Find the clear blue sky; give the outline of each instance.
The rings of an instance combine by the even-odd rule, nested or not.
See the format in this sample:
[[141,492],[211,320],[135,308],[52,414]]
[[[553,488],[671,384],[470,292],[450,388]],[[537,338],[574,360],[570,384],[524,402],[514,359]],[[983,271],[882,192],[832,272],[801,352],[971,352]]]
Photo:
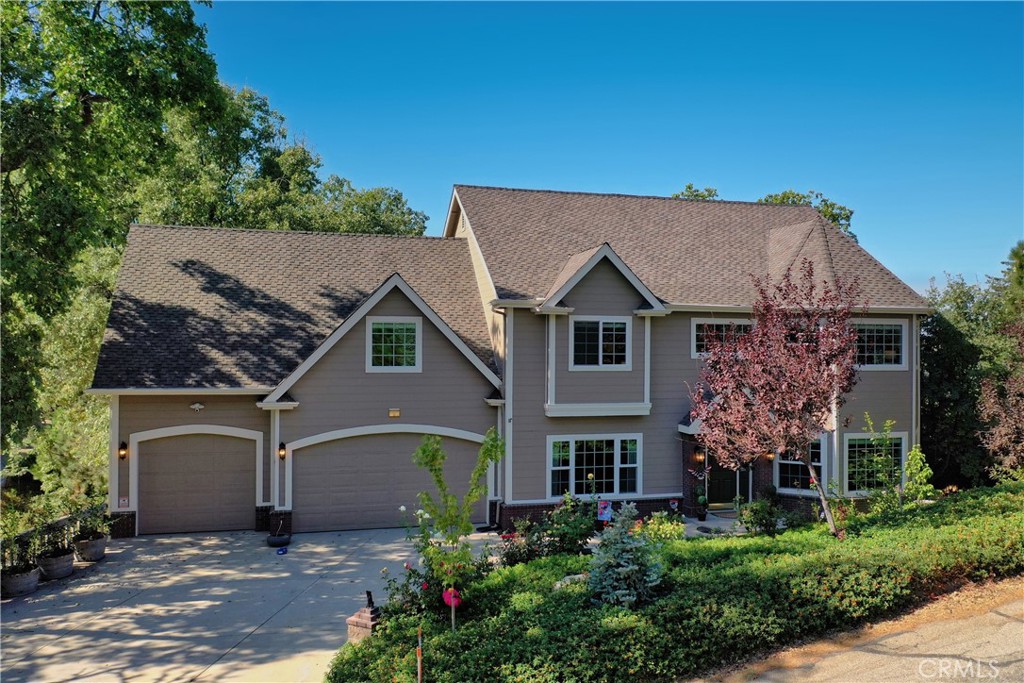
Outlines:
[[286,119],[291,133],[309,143],[324,159],[324,173],[338,173],[362,187],[384,185],[401,189],[413,207],[430,214],[429,234],[439,233],[454,183],[552,189],[668,195],[690,182],[717,187],[724,199],[749,200],[788,188],[815,189],[856,210],[852,226],[865,247],[912,286],[923,291],[930,278],[961,272],[970,282],[998,272],[1012,245],[1024,237],[1024,3],[712,4],[384,4],[218,2],[211,8],[197,7],[224,82],[258,89]]

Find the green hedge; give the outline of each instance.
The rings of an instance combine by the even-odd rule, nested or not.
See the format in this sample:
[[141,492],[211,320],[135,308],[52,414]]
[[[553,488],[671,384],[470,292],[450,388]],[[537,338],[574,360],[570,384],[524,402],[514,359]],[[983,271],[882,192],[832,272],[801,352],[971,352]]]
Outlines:
[[424,626],[424,661],[429,682],[656,681],[688,676],[814,635],[884,616],[963,582],[1024,573],[1024,484],[966,492],[894,518],[861,521],[846,542],[835,541],[820,528],[788,532],[775,538],[747,537],[692,539],[667,543],[660,551],[668,572],[656,599],[641,610],[629,611],[593,603],[584,583],[553,592],[554,581],[586,569],[587,557],[553,557],[497,571],[465,590],[466,606],[458,632],[452,634],[444,622],[410,617],[392,618],[375,637],[340,650],[328,674],[327,681],[415,681],[416,626]]

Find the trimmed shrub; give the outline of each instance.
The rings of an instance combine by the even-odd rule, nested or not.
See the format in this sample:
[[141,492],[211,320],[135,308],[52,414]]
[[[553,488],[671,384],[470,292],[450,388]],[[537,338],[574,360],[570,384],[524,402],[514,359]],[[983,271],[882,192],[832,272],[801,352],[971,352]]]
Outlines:
[[599,546],[594,552],[589,575],[589,585],[597,600],[605,603],[632,608],[648,600],[652,594],[654,588],[660,581],[660,565],[652,555],[652,548],[643,538],[633,532],[637,511],[634,503],[626,503],[621,506],[612,523],[602,532]]
[[587,584],[579,583],[554,591],[553,584],[565,576],[586,571],[588,558],[576,556],[549,557],[495,571],[466,587],[468,609],[459,630],[453,635],[440,617],[431,614],[388,618],[377,636],[340,650],[327,677],[328,681],[415,681],[416,626],[423,625],[426,678],[440,683],[538,681],[597,682],[676,680],[808,638],[890,614],[964,582],[1024,573],[1024,485],[1018,483],[966,492],[886,518],[860,517],[844,542],[831,537],[823,525],[769,536],[701,538],[665,542],[656,552],[665,570],[652,602],[633,610],[593,602]]

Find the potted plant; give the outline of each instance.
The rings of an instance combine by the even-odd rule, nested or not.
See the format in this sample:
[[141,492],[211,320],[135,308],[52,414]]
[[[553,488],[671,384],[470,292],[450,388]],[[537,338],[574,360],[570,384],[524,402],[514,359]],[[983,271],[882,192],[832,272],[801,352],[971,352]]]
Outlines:
[[109,536],[110,523],[105,512],[105,506],[100,505],[84,509],[78,516],[78,530],[73,539],[75,553],[82,562],[96,562],[104,559]]
[[707,521],[708,501],[705,488],[703,485],[698,485],[695,489],[696,514],[699,521]]
[[688,469],[690,474],[698,483],[694,488],[694,498],[696,506],[697,520],[706,522],[708,505],[707,492],[707,487],[710,478],[711,466],[708,465],[700,469]]
[[74,547],[71,540],[72,530],[66,519],[49,524],[42,531],[41,551],[38,557],[38,563],[45,579],[50,580],[62,578],[70,575],[74,568]]
[[283,547],[289,545],[291,537],[290,533],[282,533],[284,519],[282,518],[279,523],[276,531],[268,535],[267,540],[267,545],[274,548]]
[[33,529],[19,534],[4,532],[2,554],[2,567],[0,567],[0,593],[5,598],[25,595],[35,592],[38,588],[40,577],[40,570],[35,562],[34,553],[34,548],[37,542],[37,533]]

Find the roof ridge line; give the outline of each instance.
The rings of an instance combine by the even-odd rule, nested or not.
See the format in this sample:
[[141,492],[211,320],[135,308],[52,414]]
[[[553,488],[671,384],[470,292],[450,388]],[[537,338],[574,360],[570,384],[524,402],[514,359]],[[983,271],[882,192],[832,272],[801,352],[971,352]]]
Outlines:
[[452,241],[464,238],[446,238],[442,236],[425,235],[400,235],[381,233],[364,233],[329,231],[303,230],[279,230],[264,228],[243,228],[227,226],[205,226],[133,222],[129,224],[130,228],[148,228],[179,230],[202,231],[216,231],[244,233],[277,234],[314,235],[373,238],[382,238],[408,240]]
[[456,184],[452,187],[472,188],[516,192],[545,193],[557,194],[644,199],[654,199],[670,201],[676,201],[705,204],[730,204],[769,207],[774,208],[807,209],[818,211],[813,206],[805,205],[781,204],[757,201],[714,199],[690,199],[678,197],[655,195],[597,192],[591,191],[560,190],[529,188],[519,188],[500,186],[461,184]]

